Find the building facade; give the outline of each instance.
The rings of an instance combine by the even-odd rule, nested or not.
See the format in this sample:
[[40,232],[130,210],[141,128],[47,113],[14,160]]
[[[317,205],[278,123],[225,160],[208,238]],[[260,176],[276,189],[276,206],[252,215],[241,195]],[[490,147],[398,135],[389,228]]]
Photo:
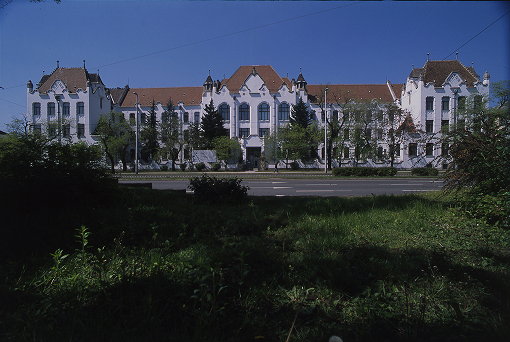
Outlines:
[[[405,84],[364,84],[348,85],[342,84],[308,85],[301,71],[296,79],[281,76],[269,65],[258,65],[242,66],[230,77],[215,81],[209,74],[202,86],[192,87],[148,88],[106,88],[97,74],[89,74],[85,68],[57,68],[49,75],[44,75],[35,90],[30,80],[27,85],[27,103],[30,121],[34,130],[48,129],[51,134],[61,138],[67,138],[95,143],[94,130],[100,115],[112,110],[123,113],[125,117],[134,127],[138,116],[140,124],[146,122],[150,110],[154,106],[157,121],[161,121],[167,103],[171,98],[185,133],[191,122],[200,123],[206,106],[212,101],[220,113],[230,137],[237,137],[243,149],[245,162],[249,168],[258,166],[259,159],[264,149],[264,137],[288,124],[292,109],[301,97],[313,114],[313,119],[323,128],[326,120],[342,120],[347,103],[375,103],[374,115],[384,115],[387,105],[393,103],[410,115],[400,118],[396,125],[409,127],[408,142],[399,144],[394,166],[406,168],[424,166],[433,160],[428,157],[429,148],[423,145],[422,133],[439,132],[447,120],[451,123],[456,120],[454,112],[462,98],[473,94],[488,95],[489,77],[487,72],[482,82],[472,67],[465,68],[459,61],[427,61],[424,67],[413,69]],[[360,161],[365,165],[388,165],[388,159],[383,157],[389,149],[382,121],[374,120],[365,126],[365,131],[381,153]],[[337,166],[339,162],[346,165],[352,164],[355,147],[347,138],[342,144],[341,158],[336,158],[332,166]],[[318,155],[324,160],[324,143],[319,148]],[[55,122],[60,123],[61,132],[55,130]],[[415,158],[426,154],[427,158]],[[427,150],[424,154],[418,152]]]

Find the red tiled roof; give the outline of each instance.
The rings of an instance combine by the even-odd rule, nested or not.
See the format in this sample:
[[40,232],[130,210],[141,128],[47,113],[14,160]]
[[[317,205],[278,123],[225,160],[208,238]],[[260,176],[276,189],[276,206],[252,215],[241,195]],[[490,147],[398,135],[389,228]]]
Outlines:
[[83,68],[56,68],[51,75],[44,75],[39,83],[39,89],[38,87],[40,93],[47,93],[51,88],[51,87],[56,80],[61,80],[66,86],[69,92],[74,93],[79,89],[86,90],[86,86],[87,80],[91,80],[93,82],[98,82],[102,83],[100,79],[98,74],[90,74]]
[[112,89],[109,89],[109,90],[113,103],[116,104],[120,103],[124,94],[124,93],[126,90],[126,88],[116,88]]
[[285,83],[289,89],[292,89],[292,85],[288,79],[282,79],[270,65],[254,65],[249,66],[241,66],[224,84],[222,81],[222,84],[226,85],[231,92],[235,92],[239,90],[245,82],[254,69],[257,74],[261,77],[265,84],[268,88],[270,92],[276,92],[279,90],[283,83]]
[[[322,93],[325,87],[328,87],[327,100],[328,103],[337,103],[340,97],[340,103],[345,103],[346,100],[365,101],[370,101],[374,99],[386,103],[394,101],[390,91],[389,90],[387,84],[366,84],[344,85],[343,84],[313,85],[308,84],[307,89],[310,103],[317,103],[317,97],[323,97]],[[396,95],[400,94],[402,84],[391,84],[392,89]]]
[[182,87],[160,88],[134,88],[130,89],[121,105],[123,107],[134,107],[136,102],[136,95],[133,94],[135,91],[138,95],[138,100],[141,106],[150,106],[153,99],[156,103],[160,102],[164,107],[170,98],[171,98],[175,106],[181,101],[184,105],[199,105],[202,99],[203,87],[199,87]]
[[471,72],[458,61],[456,60],[451,60],[449,61],[427,61],[423,69],[424,71],[424,80],[425,84],[434,83],[434,87],[441,87],[444,83],[449,75],[453,72],[458,73],[462,79],[467,81],[467,85],[471,87],[478,79],[472,74],[475,73],[473,68]]

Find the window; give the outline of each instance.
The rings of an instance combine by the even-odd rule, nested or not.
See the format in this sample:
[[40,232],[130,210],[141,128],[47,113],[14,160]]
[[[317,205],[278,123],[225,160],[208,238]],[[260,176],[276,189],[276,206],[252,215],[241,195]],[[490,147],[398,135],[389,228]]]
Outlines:
[[36,102],[34,103],[33,104],[33,115],[40,115],[41,113],[41,104],[37,102]]
[[426,133],[433,133],[433,120],[426,120]]
[[279,105],[278,110],[279,114],[278,119],[281,121],[288,121],[289,119],[290,112],[290,108],[288,104],[287,103],[283,103]]
[[47,103],[47,115],[55,115],[55,103],[51,102]]
[[344,140],[348,141],[349,139],[349,130],[350,129],[346,128],[344,130]]
[[426,110],[433,110],[434,98],[432,97],[426,97]]
[[250,129],[248,128],[240,128],[239,131],[239,135],[241,138],[245,138],[249,137],[250,133]]
[[412,157],[416,157],[417,155],[417,143],[410,143],[409,146],[409,156]]
[[448,132],[449,130],[449,120],[441,120],[441,128],[442,132]]
[[448,144],[444,143],[441,146],[441,153],[443,157],[447,156],[449,152],[449,148]]
[[77,134],[78,138],[83,138],[85,135],[85,125],[83,124],[78,124],[77,127]]
[[57,135],[57,125],[53,123],[51,123],[50,125],[49,123],[48,131],[49,135],[51,138],[55,138]]
[[460,111],[464,111],[466,108],[466,97],[464,96],[460,96],[458,99],[458,110]]
[[326,118],[325,111],[321,110],[321,122],[324,123],[325,121],[325,116]]
[[434,147],[433,143],[427,143],[426,146],[426,156],[430,157],[433,156],[433,145]]
[[269,128],[259,128],[259,137],[264,138],[269,132]]
[[344,149],[344,158],[347,158],[345,159],[349,158],[349,149],[350,148],[346,147]]
[[130,113],[129,116],[130,125],[132,126],[136,125],[136,122],[135,113]]
[[446,111],[449,110],[449,106],[450,98],[446,96],[444,97],[442,97],[442,104],[441,106],[442,110]]
[[100,98],[100,109],[104,108],[103,107],[103,98]]
[[33,132],[36,134],[41,134],[42,132],[41,124],[34,124],[33,127]]
[[144,112],[141,113],[140,122],[142,124],[146,124],[147,120],[147,114]]
[[85,114],[84,105],[84,103],[82,102],[78,102],[77,105],[76,110],[76,114]]
[[218,107],[218,112],[219,112],[221,116],[223,121],[229,121],[230,119],[230,108],[228,104],[224,103]]
[[338,122],[338,111],[336,110],[334,110],[332,114],[332,118],[333,122]]
[[70,103],[68,102],[64,102],[63,105],[62,110],[62,114],[65,115],[70,115]]
[[258,106],[258,115],[259,121],[269,121],[270,117],[270,112],[269,105],[265,103],[263,103]]
[[199,123],[200,121],[200,112],[194,112],[194,121],[195,123]]
[[65,138],[69,138],[70,136],[70,124],[65,124],[62,126],[63,132],[63,137]]
[[395,155],[396,157],[400,157],[400,144],[395,144]]
[[184,112],[183,115],[183,121],[184,123],[188,123],[189,121],[189,114],[188,112]]
[[377,129],[377,139],[379,140],[383,139],[383,130],[381,129]]
[[245,103],[243,103],[239,108],[239,120],[242,121],[249,121],[250,119],[249,115],[250,115],[249,105]]

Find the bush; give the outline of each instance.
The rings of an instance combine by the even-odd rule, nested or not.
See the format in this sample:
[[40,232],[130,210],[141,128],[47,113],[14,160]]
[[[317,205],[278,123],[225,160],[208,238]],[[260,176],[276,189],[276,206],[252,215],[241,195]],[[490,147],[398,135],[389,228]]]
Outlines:
[[421,167],[417,168],[412,168],[411,170],[411,174],[417,176],[437,176],[438,174],[438,170],[434,168],[428,167]]
[[201,177],[193,177],[190,181],[188,188],[194,192],[194,198],[199,202],[224,203],[238,203],[244,200],[247,195],[248,187],[241,184],[242,180],[236,177],[232,178],[222,178],[210,177],[206,175],[202,175]]
[[165,163],[165,165],[161,165],[160,168],[161,171],[168,171],[168,167]]
[[205,163],[201,162],[200,162],[196,164],[195,165],[196,170],[200,172],[204,170],[205,170],[206,166]]
[[396,168],[392,167],[383,167],[379,168],[367,167],[342,167],[338,168],[334,168],[332,171],[333,175],[339,177],[343,177],[356,176],[360,177],[375,176],[394,176],[397,172]]
[[183,163],[179,165],[179,166],[181,170],[181,171],[185,171],[187,166],[186,167],[186,163]]
[[294,161],[295,162],[291,162],[290,164],[291,170],[299,170],[299,163]]
[[221,164],[219,163],[214,163],[211,167],[211,168],[213,171],[217,171],[220,170],[221,166]]

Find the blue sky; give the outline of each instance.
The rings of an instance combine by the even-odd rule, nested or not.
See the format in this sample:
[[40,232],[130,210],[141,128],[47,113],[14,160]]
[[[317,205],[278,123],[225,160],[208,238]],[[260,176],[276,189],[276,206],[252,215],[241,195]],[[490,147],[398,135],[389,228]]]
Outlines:
[[61,67],[82,67],[84,58],[89,72],[98,72],[106,86],[112,88],[125,86],[142,87],[202,86],[210,70],[213,79],[228,77],[242,65],[271,65],[282,77],[297,78],[300,68],[308,84],[359,84],[404,83],[413,66],[422,68],[430,52],[430,60],[454,59],[457,51],[459,60],[466,66],[473,65],[479,75],[489,70],[492,82],[509,79],[510,43],[510,13],[497,20],[510,10],[509,2],[343,2],[284,1],[280,2],[168,1],[96,1],[64,0],[59,4],[49,0],[39,3],[22,0],[0,0],[0,87],[0,130],[6,130],[5,124],[26,112],[26,84],[30,79],[35,85],[44,73],[52,73],[59,59]]

